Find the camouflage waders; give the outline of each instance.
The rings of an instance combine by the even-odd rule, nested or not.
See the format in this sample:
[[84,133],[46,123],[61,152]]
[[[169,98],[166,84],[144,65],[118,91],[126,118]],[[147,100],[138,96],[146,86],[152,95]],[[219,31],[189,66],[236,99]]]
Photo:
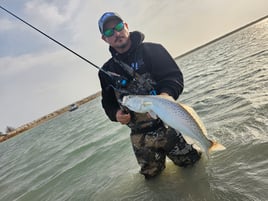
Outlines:
[[200,153],[185,141],[181,134],[176,132],[173,128],[168,128],[161,126],[157,129],[152,131],[146,132],[137,132],[132,130],[131,136],[132,146],[138,162],[141,167],[140,173],[144,175],[146,179],[157,175],[165,168],[165,164],[166,156],[172,160],[174,164],[179,166],[184,167],[192,165],[200,159],[201,153]]

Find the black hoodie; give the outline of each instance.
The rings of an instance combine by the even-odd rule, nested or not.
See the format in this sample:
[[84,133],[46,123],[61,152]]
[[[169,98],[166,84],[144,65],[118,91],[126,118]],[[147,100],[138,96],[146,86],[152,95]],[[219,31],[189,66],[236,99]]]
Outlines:
[[[132,42],[131,48],[126,52],[122,54],[117,53],[112,47],[109,48],[112,58],[105,63],[102,68],[105,71],[109,71],[114,72],[121,75],[125,75],[125,71],[119,65],[114,62],[113,57],[126,63],[131,66],[132,62],[136,62],[136,53],[137,48],[141,46],[142,50],[142,66],[135,71],[140,74],[147,73],[149,72],[152,77],[156,83],[156,87],[157,94],[164,92],[168,93],[171,96],[176,100],[182,92],[184,87],[183,82],[183,76],[178,66],[170,55],[167,51],[162,45],[153,43],[143,42],[145,36],[141,33],[136,31],[130,33],[130,38]],[[101,71],[99,71],[99,77],[102,89],[102,105],[107,115],[112,121],[116,121],[116,113],[120,108],[111,85],[115,86],[111,78]]]

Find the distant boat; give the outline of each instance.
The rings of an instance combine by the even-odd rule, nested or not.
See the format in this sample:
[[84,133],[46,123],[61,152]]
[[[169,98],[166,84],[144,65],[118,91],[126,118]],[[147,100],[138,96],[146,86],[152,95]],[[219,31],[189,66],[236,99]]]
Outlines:
[[3,136],[7,136],[7,133],[4,133],[0,132],[0,137]]
[[78,105],[76,104],[71,104],[69,110],[70,112],[75,110],[78,109]]

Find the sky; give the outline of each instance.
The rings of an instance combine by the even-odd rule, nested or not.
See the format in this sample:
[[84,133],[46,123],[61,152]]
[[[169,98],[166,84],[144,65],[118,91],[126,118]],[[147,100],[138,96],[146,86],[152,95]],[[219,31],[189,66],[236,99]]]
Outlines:
[[[53,38],[95,64],[101,67],[104,62],[109,59],[108,45],[101,39],[97,24],[99,17],[106,11],[117,11],[129,26],[130,31],[139,30],[145,34],[145,41],[160,43],[167,49],[172,56],[176,57],[242,26],[243,26],[268,14],[268,0],[171,0],[167,1],[155,0],[137,0],[133,1],[113,0],[8,0],[0,0],[0,5],[7,9]],[[1,9],[0,10],[0,132],[5,132],[6,126],[10,126],[15,128],[27,123],[100,91],[100,86],[97,74],[98,70],[70,52],[24,24]]]

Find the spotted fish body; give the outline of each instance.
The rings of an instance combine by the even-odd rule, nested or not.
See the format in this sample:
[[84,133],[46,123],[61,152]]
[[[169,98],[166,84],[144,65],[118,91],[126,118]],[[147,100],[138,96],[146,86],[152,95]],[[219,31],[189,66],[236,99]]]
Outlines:
[[188,137],[195,141],[200,148],[207,154],[211,151],[222,150],[226,148],[224,146],[207,138],[207,132],[205,127],[200,119],[194,110],[190,107],[186,105],[176,102],[171,98],[167,98],[163,96],[153,96],[149,95],[145,96],[137,95],[130,95],[123,98],[122,104],[131,110],[138,113],[150,113],[152,117],[156,118],[157,115],[165,124],[180,132],[184,137]]

